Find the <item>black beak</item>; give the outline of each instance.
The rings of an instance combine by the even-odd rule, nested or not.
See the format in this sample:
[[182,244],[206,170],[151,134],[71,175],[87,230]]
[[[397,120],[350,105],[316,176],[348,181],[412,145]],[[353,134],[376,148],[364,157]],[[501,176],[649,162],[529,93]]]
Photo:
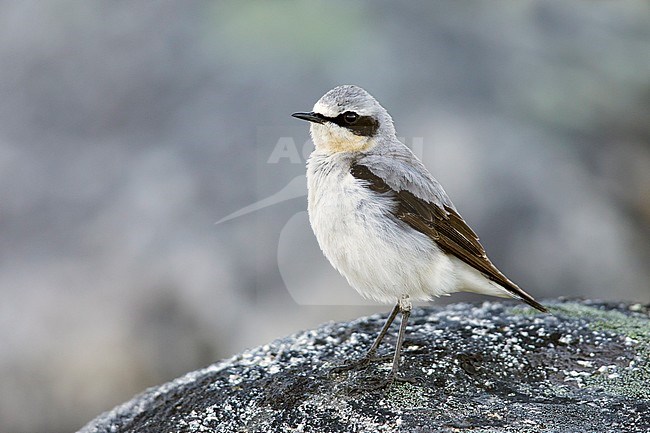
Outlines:
[[323,124],[326,120],[323,115],[313,112],[297,112],[290,115],[293,117],[303,120],[316,123]]

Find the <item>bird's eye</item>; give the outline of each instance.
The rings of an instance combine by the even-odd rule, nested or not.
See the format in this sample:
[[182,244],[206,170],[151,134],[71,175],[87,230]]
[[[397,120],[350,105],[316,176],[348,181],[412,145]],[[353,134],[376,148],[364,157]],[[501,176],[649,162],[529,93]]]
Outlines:
[[348,111],[343,114],[343,118],[346,123],[351,125],[357,122],[359,118],[359,116],[357,113]]

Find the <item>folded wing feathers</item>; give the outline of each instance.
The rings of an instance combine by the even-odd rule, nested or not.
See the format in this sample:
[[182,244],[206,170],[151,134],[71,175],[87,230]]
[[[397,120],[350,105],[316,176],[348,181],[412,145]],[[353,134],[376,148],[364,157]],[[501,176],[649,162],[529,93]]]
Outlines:
[[395,191],[382,179],[365,166],[360,164],[353,164],[350,172],[355,178],[365,181],[368,188],[379,193],[392,193],[397,203],[397,207],[394,211],[395,216],[417,230],[425,234],[435,241],[445,251],[454,255],[471,266],[480,271],[490,279],[502,286],[514,296],[521,299],[538,310],[546,312],[546,308],[511,281],[494,266],[489,259],[475,232],[470,228],[456,210],[446,205],[441,206],[418,197],[411,192],[406,190]]

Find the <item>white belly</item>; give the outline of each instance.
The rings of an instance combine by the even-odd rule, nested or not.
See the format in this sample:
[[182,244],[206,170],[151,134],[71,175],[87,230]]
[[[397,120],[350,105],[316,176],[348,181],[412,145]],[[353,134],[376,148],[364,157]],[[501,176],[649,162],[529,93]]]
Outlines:
[[427,300],[440,295],[456,291],[456,275],[452,261],[426,236],[416,231],[392,216],[392,200],[382,196],[365,187],[349,173],[347,166],[342,164],[332,164],[328,157],[313,154],[308,164],[308,206],[310,222],[322,250],[331,263],[362,296],[382,302],[395,302],[403,295],[408,295],[415,300]]

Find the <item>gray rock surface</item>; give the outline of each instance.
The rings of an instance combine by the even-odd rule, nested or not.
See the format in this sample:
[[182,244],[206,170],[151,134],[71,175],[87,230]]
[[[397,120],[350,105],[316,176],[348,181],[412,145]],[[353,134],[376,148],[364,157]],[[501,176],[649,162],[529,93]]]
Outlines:
[[[376,315],[345,323],[331,323],[314,330],[301,332],[245,352],[145,392],[126,403],[98,417],[82,429],[82,433],[115,432],[443,432],[650,432],[650,321],[649,306],[560,300],[547,303],[553,314],[541,314],[525,306],[509,303],[457,304],[442,308],[415,308],[409,325],[402,365],[402,374],[420,378],[416,384],[397,383],[387,393],[350,393],[351,387],[387,373],[391,361],[374,363],[364,371],[328,374],[331,367],[362,355],[380,329],[385,316]],[[395,337],[395,328],[381,349],[388,354]]]

